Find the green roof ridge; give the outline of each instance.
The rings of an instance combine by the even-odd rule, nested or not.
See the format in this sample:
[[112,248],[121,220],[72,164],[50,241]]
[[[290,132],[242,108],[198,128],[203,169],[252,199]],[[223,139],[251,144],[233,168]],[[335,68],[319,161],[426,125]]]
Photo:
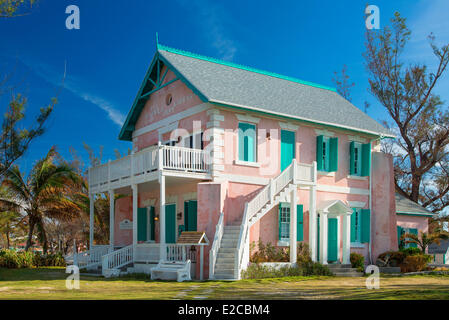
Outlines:
[[194,58],[211,62],[232,67],[270,76],[302,84],[336,92],[335,88],[330,87],[314,83],[302,80],[292,77],[279,74],[250,67],[218,59],[201,55],[187,51],[168,47],[157,43],[157,49]]

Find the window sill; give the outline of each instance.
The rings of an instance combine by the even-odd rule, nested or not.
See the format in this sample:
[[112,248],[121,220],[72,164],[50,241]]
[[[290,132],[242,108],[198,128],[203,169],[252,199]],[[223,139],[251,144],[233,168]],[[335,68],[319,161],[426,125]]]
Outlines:
[[256,162],[252,162],[237,160],[235,160],[234,163],[236,165],[247,166],[251,167],[255,167],[259,168],[260,166],[260,164]]
[[284,241],[279,240],[277,243],[277,246],[283,246],[288,247],[290,245],[289,241],[282,240]]
[[365,248],[365,244],[363,243],[351,243],[350,247],[353,248]]
[[326,176],[334,177],[335,176],[335,172],[319,171],[317,171],[318,176],[319,175]]
[[369,178],[366,176],[360,176],[352,175],[348,175],[347,178],[350,179],[361,180],[365,180],[365,181]]

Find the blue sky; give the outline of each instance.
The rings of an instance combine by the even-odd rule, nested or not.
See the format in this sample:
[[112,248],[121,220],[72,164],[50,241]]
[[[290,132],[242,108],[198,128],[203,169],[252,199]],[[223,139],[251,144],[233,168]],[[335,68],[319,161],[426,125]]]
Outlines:
[[[40,0],[29,15],[12,19],[0,19],[0,73],[12,72],[15,92],[23,92],[28,98],[29,121],[41,106],[47,104],[60,86],[66,64],[66,77],[63,89],[59,95],[59,101],[45,135],[36,140],[20,164],[22,170],[28,171],[35,160],[40,158],[55,144],[64,157],[70,158],[69,148],[73,146],[86,161],[87,155],[82,146],[83,141],[98,151],[100,146],[104,146],[103,162],[115,158],[113,149],[125,152],[132,144],[118,140],[118,134],[155,51],[155,33],[159,32],[159,42],[165,45],[326,85],[332,86],[333,71],[340,71],[345,63],[348,67],[348,73],[356,84],[352,91],[353,103],[362,109],[365,101],[372,103],[368,114],[380,121],[386,118],[384,110],[367,91],[368,83],[363,60],[365,23],[364,8],[367,2],[350,0],[334,1],[215,1],[196,0],[158,1],[139,0],[125,1],[85,0]],[[396,10],[406,17],[414,34],[406,57],[412,61],[428,63],[431,68],[436,64],[425,37],[432,31],[440,44],[449,42],[449,19],[445,16],[449,9],[449,0],[396,0],[369,2],[380,7],[381,28],[385,26]],[[65,28],[66,6],[76,4],[80,9],[80,30],[69,30]],[[438,89],[444,100],[448,100],[449,77],[445,75]],[[0,100],[3,109],[10,95],[3,95]]]

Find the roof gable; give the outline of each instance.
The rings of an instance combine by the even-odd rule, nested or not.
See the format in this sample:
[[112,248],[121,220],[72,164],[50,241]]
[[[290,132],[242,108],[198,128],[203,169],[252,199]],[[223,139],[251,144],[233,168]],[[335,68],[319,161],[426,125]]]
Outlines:
[[434,213],[428,210],[411,200],[407,198],[396,192],[395,196],[396,208],[396,213],[399,214],[421,215],[425,215],[432,216],[436,213]]

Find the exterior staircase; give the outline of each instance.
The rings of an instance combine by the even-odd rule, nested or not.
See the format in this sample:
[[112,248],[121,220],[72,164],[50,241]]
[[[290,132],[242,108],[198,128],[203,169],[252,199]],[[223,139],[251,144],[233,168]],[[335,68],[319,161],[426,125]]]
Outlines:
[[363,276],[363,272],[359,272],[356,268],[352,268],[350,264],[328,264],[327,266],[330,270],[335,276],[344,277],[361,277]]
[[235,260],[238,241],[240,230],[240,225],[233,226],[229,225],[224,227],[223,233],[217,255],[216,262],[214,277],[216,279],[234,279],[235,275]]

